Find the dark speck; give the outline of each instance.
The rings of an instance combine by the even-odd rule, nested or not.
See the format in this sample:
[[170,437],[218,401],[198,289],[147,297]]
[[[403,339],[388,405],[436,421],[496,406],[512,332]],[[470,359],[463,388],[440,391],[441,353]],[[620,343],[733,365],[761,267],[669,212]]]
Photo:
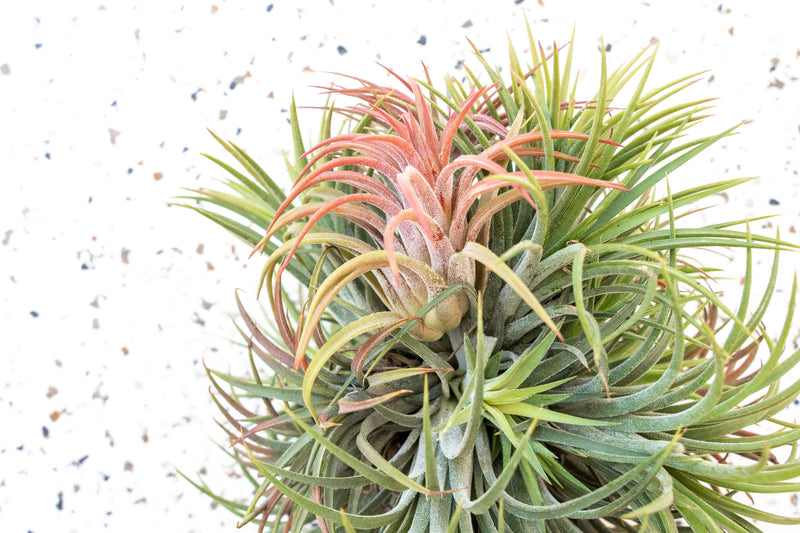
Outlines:
[[87,263],[83,263],[81,266],[81,270],[89,270],[90,268],[88,264]]
[[39,315],[39,313],[37,311],[33,310],[29,312],[31,313],[30,314],[33,318],[37,318]]
[[719,12],[722,12],[723,8],[723,5],[721,4],[719,4],[718,9]]
[[106,474],[102,473],[101,474],[103,478],[103,481],[108,481],[110,478],[110,476]]
[[455,68],[456,69],[461,69],[463,66],[463,60],[460,60],[456,63]]
[[234,90],[237,84],[235,80],[233,82],[232,80],[229,86],[230,90]]
[[468,28],[472,26],[473,25],[472,21],[468,19],[467,21],[463,23],[461,27],[464,28]]
[[24,445],[20,445],[15,448],[19,451],[22,451],[24,449]]
[[93,199],[94,198],[90,196],[88,199],[88,203],[92,203]]
[[242,129],[243,128],[237,128],[236,133],[236,135],[239,135],[241,133]]
[[270,12],[273,8],[273,4],[269,4],[266,9],[267,12]]
[[612,48],[612,46],[609,42],[609,44],[606,44],[605,50],[606,52],[610,52]]
[[75,466],[79,466],[81,465],[88,459],[89,455],[85,455],[83,456],[73,463]]
[[344,46],[340,45],[338,47],[337,45],[337,50],[340,55],[343,55],[347,53],[347,49]]
[[37,43],[34,45],[36,49],[40,49],[42,46],[42,44],[41,43]]
[[115,99],[111,104],[112,107],[116,107],[117,106],[117,102]]
[[182,149],[182,153],[184,153],[188,151],[188,147],[185,147]]
[[48,438],[49,436],[49,431],[47,427],[46,426],[42,426],[42,433],[44,438]]
[[774,199],[770,199],[769,202],[770,205],[774,205],[775,206],[780,205],[780,203],[778,200]]
[[417,43],[424,46],[427,42],[426,36],[424,35],[423,35],[418,39]]
[[129,174],[129,175],[133,173],[133,168],[128,168],[127,170],[127,174]]
[[524,0],[514,0],[515,5],[516,4],[520,4],[524,2]]
[[56,506],[57,510],[62,511],[63,509],[63,492],[59,492],[58,494],[58,498]]
[[192,100],[196,101],[197,100],[197,96],[202,89],[203,88],[198,88],[195,92],[191,94],[191,96]]
[[50,153],[48,152],[46,153],[45,154],[45,158],[49,160],[51,159]]

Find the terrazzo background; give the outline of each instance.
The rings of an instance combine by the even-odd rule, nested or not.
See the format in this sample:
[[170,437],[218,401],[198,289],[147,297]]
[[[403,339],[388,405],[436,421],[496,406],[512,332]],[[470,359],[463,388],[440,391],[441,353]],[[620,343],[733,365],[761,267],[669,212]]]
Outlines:
[[[233,532],[236,518],[215,506],[176,474],[176,468],[235,499],[247,485],[213,442],[220,441],[201,360],[221,369],[242,363],[229,316],[234,314],[233,290],[253,290],[261,264],[245,260],[249,251],[223,231],[186,210],[165,205],[183,187],[209,185],[222,174],[199,153],[221,154],[206,127],[246,148],[275,177],[284,179],[282,151],[290,146],[287,111],[293,90],[300,105],[319,105],[325,100],[313,86],[329,84],[335,71],[390,82],[376,60],[402,73],[421,75],[420,61],[436,76],[462,72],[461,60],[473,64],[467,37],[495,63],[504,65],[508,34],[523,53],[525,14],[542,43],[564,43],[577,26],[576,57],[587,93],[596,86],[601,36],[613,68],[656,39],[661,42],[654,82],[710,68],[692,90],[698,97],[717,96],[713,132],[746,120],[738,135],[727,139],[671,178],[672,190],[731,177],[762,176],[716,201],[721,206],[703,217],[725,219],[776,213],[783,217],[757,225],[780,225],[784,237],[797,243],[799,227],[800,30],[794,1],[598,1],[541,0],[360,2],[352,0],[308,1],[33,1],[5,3],[0,18],[0,180],[0,531],[7,533],[127,531]],[[774,300],[767,323],[778,329],[798,257],[785,257],[780,280],[785,288]],[[796,516],[797,494],[759,499],[759,504]],[[317,119],[313,110],[305,112],[304,132],[311,138]],[[764,525],[765,531],[789,531]]]

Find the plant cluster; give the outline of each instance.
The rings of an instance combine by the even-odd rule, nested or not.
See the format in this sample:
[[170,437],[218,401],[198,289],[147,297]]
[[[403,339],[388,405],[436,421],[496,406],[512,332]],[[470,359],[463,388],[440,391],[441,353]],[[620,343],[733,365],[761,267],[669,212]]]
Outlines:
[[[291,113],[295,157],[287,165],[294,184],[286,194],[241,148],[216,138],[245,171],[209,157],[229,173],[228,192],[200,189],[185,198],[201,202],[186,204],[240,237],[266,259],[259,286],[268,304],[269,324],[260,326],[240,301],[241,332],[253,372],[248,378],[207,370],[233,456],[254,488],[249,505],[222,498],[203,485],[197,486],[262,531],[504,532],[759,531],[752,520],[796,525],[800,520],[771,515],[734,496],[738,493],[799,491],[798,426],[773,418],[800,393],[800,382],[781,388],[780,379],[800,361],[800,351],[784,355],[792,323],[796,286],[781,333],[770,339],[761,321],[777,283],[779,253],[797,248],[779,238],[752,234],[746,220],[693,228],[680,219],[702,202],[745,181],[740,178],[671,191],[669,186],[685,182],[677,170],[734,129],[700,139],[684,136],[705,117],[709,100],[674,102],[700,75],[691,75],[652,89],[647,82],[656,54],[649,48],[610,73],[602,47],[600,88],[587,100],[578,100],[572,74],[573,45],[547,52],[531,38],[527,67],[512,48],[505,78],[475,50],[483,74],[467,69],[465,79],[446,78],[441,91],[429,79],[393,78],[396,88],[348,77],[350,85],[329,90],[337,100],[323,110],[319,143],[306,149],[293,103]],[[698,262],[702,250],[746,248],[747,265],[740,301],[732,307],[713,289],[712,277],[724,274]],[[752,295],[753,253],[760,248],[775,257],[762,297]],[[631,99],[619,108],[615,102],[626,86]],[[343,117],[341,132],[333,133],[335,117]]]

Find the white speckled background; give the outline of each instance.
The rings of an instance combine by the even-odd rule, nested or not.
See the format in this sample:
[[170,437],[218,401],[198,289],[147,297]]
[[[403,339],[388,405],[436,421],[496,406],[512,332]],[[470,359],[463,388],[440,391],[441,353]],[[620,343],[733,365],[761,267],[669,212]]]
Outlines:
[[[778,213],[783,236],[795,242],[800,228],[798,138],[800,130],[800,29],[794,1],[642,1],[540,0],[360,2],[355,0],[253,1],[102,0],[88,1],[29,0],[4,4],[0,26],[0,323],[0,531],[8,533],[168,531],[173,532],[234,531],[235,519],[175,474],[176,467],[195,478],[200,471],[209,484],[233,499],[249,488],[213,442],[219,439],[201,360],[221,368],[237,364],[238,349],[231,345],[234,288],[253,289],[261,264],[246,261],[248,249],[192,212],[165,205],[182,188],[209,184],[222,173],[199,153],[221,154],[206,127],[244,147],[276,177],[284,176],[281,152],[290,146],[286,112],[293,90],[300,105],[319,105],[324,98],[307,86],[328,84],[336,71],[389,82],[376,60],[404,74],[421,75],[421,60],[438,76],[458,72],[461,59],[473,65],[466,36],[496,64],[504,64],[507,34],[524,51],[524,13],[543,43],[565,43],[577,26],[576,63],[581,68],[587,97],[596,87],[600,37],[608,44],[610,66],[619,65],[655,38],[661,42],[655,82],[710,68],[691,94],[717,97],[713,131],[747,120],[741,130],[671,177],[672,189],[733,177],[761,175],[761,179],[731,192],[709,216],[721,219]],[[796,256],[784,258],[780,291],[770,309],[772,331],[779,327],[792,275],[800,264]],[[796,516],[796,494],[759,499],[759,504]],[[304,132],[311,136],[318,121],[313,111],[305,112]]]

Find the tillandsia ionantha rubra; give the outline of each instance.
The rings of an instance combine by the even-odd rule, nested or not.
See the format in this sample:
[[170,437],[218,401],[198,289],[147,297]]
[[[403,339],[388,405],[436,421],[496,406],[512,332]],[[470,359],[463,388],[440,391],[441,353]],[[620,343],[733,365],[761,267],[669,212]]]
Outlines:
[[[694,74],[649,90],[646,83],[656,55],[646,50],[609,74],[602,46],[600,86],[589,100],[577,101],[571,79],[572,45],[547,53],[530,38],[530,65],[525,68],[512,47],[507,80],[475,50],[487,81],[468,68],[465,82],[448,77],[442,92],[429,79],[411,80],[394,75],[394,88],[348,77],[353,86],[332,88],[329,95],[356,103],[324,110],[318,143],[306,151],[292,104],[295,159],[287,164],[293,184],[287,195],[241,148],[217,138],[249,175],[211,157],[232,175],[231,193],[202,189],[187,197],[206,206],[188,205],[233,232],[267,258],[258,288],[265,287],[273,319],[267,327],[258,326],[237,295],[251,378],[207,370],[235,458],[255,490],[250,503],[226,499],[197,486],[261,531],[501,532],[760,531],[751,521],[799,524],[740,501],[735,493],[799,491],[800,462],[793,452],[800,437],[800,427],[774,417],[799,395],[800,382],[781,388],[778,380],[800,362],[800,350],[784,355],[793,317],[796,284],[783,328],[773,339],[761,322],[777,283],[779,253],[799,248],[783,240],[752,233],[746,220],[693,228],[686,217],[698,203],[747,180],[735,179],[671,192],[685,163],[733,131],[687,141],[683,136],[704,117],[708,99],[673,104],[671,99],[700,78]],[[699,263],[701,249],[745,248],[747,260],[742,297],[733,309],[710,287],[712,268]],[[765,293],[751,312],[753,255],[763,249],[775,257]],[[627,105],[610,104],[639,75]],[[345,134],[331,134],[334,116],[342,117]],[[753,427],[768,419],[771,430]]]

